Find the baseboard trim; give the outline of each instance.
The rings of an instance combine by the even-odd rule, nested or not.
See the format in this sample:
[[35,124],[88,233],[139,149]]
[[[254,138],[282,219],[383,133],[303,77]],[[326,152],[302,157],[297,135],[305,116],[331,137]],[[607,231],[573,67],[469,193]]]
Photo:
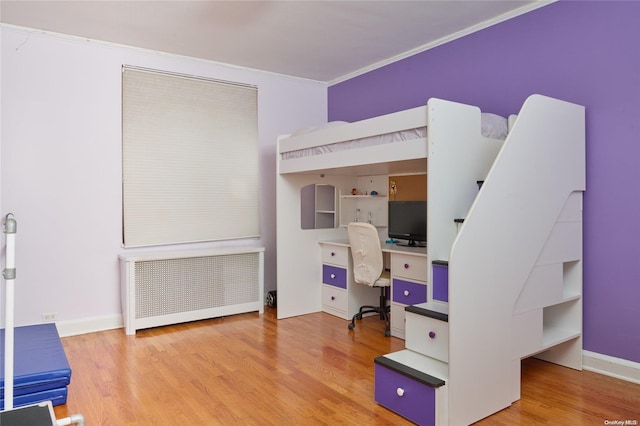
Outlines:
[[640,384],[640,363],[639,363],[589,351],[583,350],[583,369],[605,375],[617,378],[634,383]]
[[66,337],[90,333],[114,329],[123,328],[124,324],[122,315],[116,313],[116,315],[88,318],[80,320],[64,321],[57,321],[56,324],[60,337]]

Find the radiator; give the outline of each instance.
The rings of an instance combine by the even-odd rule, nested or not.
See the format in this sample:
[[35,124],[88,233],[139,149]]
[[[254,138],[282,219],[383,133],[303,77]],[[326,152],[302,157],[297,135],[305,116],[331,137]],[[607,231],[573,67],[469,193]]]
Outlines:
[[153,327],[255,311],[264,313],[264,248],[223,249],[171,252],[138,253],[130,255],[120,254],[121,286],[121,297],[124,327],[127,335],[135,334],[136,330]]

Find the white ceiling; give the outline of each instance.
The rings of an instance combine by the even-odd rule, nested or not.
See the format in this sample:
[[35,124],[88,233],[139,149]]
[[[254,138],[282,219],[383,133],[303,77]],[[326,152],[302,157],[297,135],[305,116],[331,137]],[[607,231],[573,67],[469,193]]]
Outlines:
[[96,1],[71,0],[63,1],[1,0],[0,5],[0,22],[9,24],[193,57],[325,82],[335,82],[524,13],[549,3],[549,1],[502,0],[438,1],[433,0],[391,1],[236,1],[191,0],[173,1],[162,0]]

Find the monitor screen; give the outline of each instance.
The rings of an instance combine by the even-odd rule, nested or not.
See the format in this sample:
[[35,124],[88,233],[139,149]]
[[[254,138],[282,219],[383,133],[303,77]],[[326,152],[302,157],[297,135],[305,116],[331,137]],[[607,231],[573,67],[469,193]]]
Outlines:
[[427,233],[427,201],[388,201],[388,234],[390,238],[402,240],[406,240],[406,243],[400,243],[399,245],[419,246],[426,241]]

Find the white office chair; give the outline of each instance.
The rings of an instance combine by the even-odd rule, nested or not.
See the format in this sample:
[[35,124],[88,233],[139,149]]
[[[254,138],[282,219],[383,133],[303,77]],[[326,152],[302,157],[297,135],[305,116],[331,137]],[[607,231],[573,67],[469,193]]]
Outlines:
[[390,306],[387,306],[386,288],[390,286],[391,282],[389,272],[384,270],[384,263],[380,240],[377,230],[374,226],[368,223],[356,222],[348,223],[348,233],[353,262],[354,279],[357,284],[380,288],[380,301],[379,306],[371,306],[367,305],[360,307],[359,312],[353,316],[351,323],[349,325],[350,330],[355,329],[355,319],[362,319],[363,315],[369,313],[378,313],[381,319],[385,320],[385,336],[390,336],[390,324],[389,320]]

